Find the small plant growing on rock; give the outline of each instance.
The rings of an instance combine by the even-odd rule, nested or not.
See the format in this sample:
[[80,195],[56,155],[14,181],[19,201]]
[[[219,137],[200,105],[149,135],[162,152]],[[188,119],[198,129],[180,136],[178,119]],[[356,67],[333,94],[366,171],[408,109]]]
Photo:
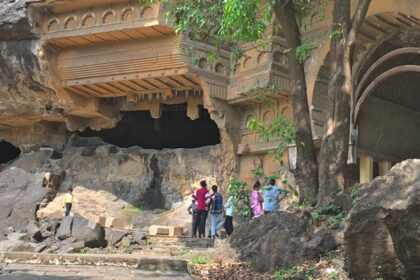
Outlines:
[[315,211],[311,212],[311,215],[314,220],[318,222],[326,222],[330,225],[339,224],[346,221],[346,215],[345,213],[340,206],[333,204],[331,204],[326,206],[315,210]]
[[350,194],[350,196],[352,199],[352,204],[354,205],[356,202],[357,188],[357,184],[354,184],[354,185]]
[[198,255],[197,258],[193,258],[188,261],[189,264],[194,265],[209,265],[214,263],[211,259],[207,259],[203,256],[202,255]]
[[177,258],[181,260],[185,257],[184,256],[188,255],[190,252],[190,250],[188,249],[184,249],[182,252],[177,255]]
[[87,250],[83,248],[81,250],[80,248],[80,253],[85,254],[87,253]]
[[131,254],[132,248],[130,244],[129,244],[127,245],[126,245],[124,249],[125,253],[129,254],[130,252]]

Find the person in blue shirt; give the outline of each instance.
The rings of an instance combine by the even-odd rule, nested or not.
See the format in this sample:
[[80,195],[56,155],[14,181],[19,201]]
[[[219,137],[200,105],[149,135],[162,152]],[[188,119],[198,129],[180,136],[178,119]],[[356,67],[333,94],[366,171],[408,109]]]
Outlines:
[[269,184],[269,185],[264,187],[259,191],[262,193],[264,197],[264,201],[263,205],[264,209],[264,214],[267,214],[271,212],[278,211],[280,210],[279,203],[279,202],[285,198],[286,194],[285,190],[275,185],[275,179],[270,179]]
[[[210,208],[211,222],[211,236],[214,240],[217,235],[218,237],[217,231],[223,226],[225,221],[223,215],[223,199],[221,194],[217,192],[218,187],[214,184],[212,187],[213,194],[211,196],[211,204]],[[219,220],[219,222],[216,227],[216,224],[217,220]]]

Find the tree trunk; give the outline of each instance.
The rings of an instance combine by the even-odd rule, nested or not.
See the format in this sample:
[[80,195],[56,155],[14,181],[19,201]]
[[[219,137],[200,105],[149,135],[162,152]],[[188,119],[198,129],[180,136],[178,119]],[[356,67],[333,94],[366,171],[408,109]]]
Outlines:
[[292,102],[295,130],[297,137],[296,143],[297,149],[297,154],[296,169],[294,174],[300,193],[299,200],[301,204],[306,200],[312,203],[315,201],[318,190],[318,169],[313,142],[312,132],[307,97],[306,83],[304,69],[304,65],[297,60],[295,51],[297,47],[301,45],[299,26],[297,24],[293,2],[288,0],[280,0],[273,6],[275,15],[283,27],[282,32],[285,38],[286,44],[290,51],[288,54],[288,59],[290,75],[290,82],[292,86]]
[[342,32],[334,36],[331,41],[330,53],[331,63],[328,91],[328,106],[327,119],[323,138],[319,158],[319,187],[318,201],[320,206],[327,205],[337,192],[345,188],[345,180],[344,173],[347,162],[349,140],[350,96],[353,90],[351,84],[351,71],[352,49],[355,42],[357,32],[365,16],[371,0],[360,0],[353,19],[354,20],[350,20],[350,0],[334,0],[334,6],[332,31],[339,30]]

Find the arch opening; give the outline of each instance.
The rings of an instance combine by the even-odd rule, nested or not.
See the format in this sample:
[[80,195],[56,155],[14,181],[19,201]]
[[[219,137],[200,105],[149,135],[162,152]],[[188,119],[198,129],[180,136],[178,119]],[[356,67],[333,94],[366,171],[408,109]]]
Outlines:
[[220,143],[220,135],[219,130],[216,124],[210,117],[208,111],[199,105],[199,118],[195,120],[189,119],[187,115],[187,103],[172,105],[162,105],[162,116],[158,119],[153,119],[148,111],[135,111],[123,112],[123,117],[115,128],[98,131],[93,131],[88,129],[78,134],[85,137],[97,136],[101,138],[106,142],[124,148],[135,146],[139,146],[148,149],[154,149],[159,150],[167,148],[196,148],[206,146],[215,145]]
[[354,122],[358,129],[357,148],[358,155],[363,158],[368,165],[376,162],[381,166],[387,166],[382,172],[370,174],[368,180],[377,175],[383,175],[393,164],[409,158],[420,158],[420,147],[417,142],[420,137],[420,93],[418,89],[420,85],[420,49],[416,48],[420,43],[420,32],[410,30],[402,32],[383,42],[365,57],[365,62],[358,72],[355,83],[359,89],[355,95],[355,103],[352,109],[354,113]]
[[6,141],[0,141],[0,164],[8,163],[9,162],[19,157],[21,150],[10,143]]

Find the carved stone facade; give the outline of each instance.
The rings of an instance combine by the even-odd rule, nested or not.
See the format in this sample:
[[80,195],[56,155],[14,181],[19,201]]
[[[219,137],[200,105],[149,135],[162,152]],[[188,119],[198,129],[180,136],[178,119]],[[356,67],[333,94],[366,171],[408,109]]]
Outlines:
[[[249,171],[259,166],[270,172],[277,170],[267,152],[275,147],[275,143],[264,143],[246,128],[247,121],[255,116],[267,122],[281,115],[285,115],[292,121],[292,114],[288,62],[285,53],[286,48],[282,38],[276,38],[263,48],[260,44],[245,44],[246,56],[237,62],[232,62],[229,46],[224,47],[221,51],[219,60],[209,63],[204,52],[215,48],[209,43],[197,43],[197,65],[180,50],[186,43],[180,35],[176,34],[163,15],[165,8],[161,3],[147,5],[134,1],[115,0],[111,1],[58,1],[45,1],[21,1],[28,10],[29,34],[17,49],[14,44],[16,39],[3,35],[0,62],[7,66],[5,72],[16,73],[16,77],[7,84],[4,79],[0,88],[0,140],[7,140],[19,146],[36,143],[57,147],[67,131],[83,130],[89,128],[97,130],[115,127],[121,117],[121,112],[148,110],[152,118],[159,119],[162,114],[162,106],[187,103],[187,116],[193,120],[199,118],[199,106],[204,106],[219,127],[222,145],[227,160],[226,176],[238,175],[250,183],[254,179]],[[409,47],[419,50],[420,5],[415,1],[373,0],[357,40],[353,64],[354,80],[354,90],[377,59],[388,52],[400,48]],[[327,119],[326,113],[327,105],[326,98],[329,76],[329,38],[332,9],[330,2],[324,19],[316,10],[307,16],[314,24],[302,30],[303,40],[312,42],[316,48],[312,56],[305,64],[314,138],[319,143],[323,135]],[[363,100],[356,96],[352,97],[352,162],[357,162],[356,156],[373,155],[386,161],[403,159],[393,155],[384,156],[379,144],[368,140],[373,137],[368,131],[357,134],[357,128],[372,127],[372,123],[362,126],[367,112],[360,108]],[[269,94],[267,98],[272,106],[268,107],[252,93],[254,88],[264,89],[272,84],[279,90],[279,95]],[[418,52],[414,51],[400,67],[410,60],[417,66],[401,72],[418,73]],[[379,70],[366,80],[370,83],[381,75]],[[392,47],[390,41],[400,36],[400,45]],[[373,99],[365,105],[372,108],[376,106]],[[408,79],[407,83],[415,83],[415,77]],[[407,147],[408,153],[420,154]],[[363,147],[358,147],[358,139],[362,140]],[[410,111],[420,112],[420,106]],[[391,104],[398,104],[397,100],[391,99]],[[24,67],[34,64],[29,70]]]

